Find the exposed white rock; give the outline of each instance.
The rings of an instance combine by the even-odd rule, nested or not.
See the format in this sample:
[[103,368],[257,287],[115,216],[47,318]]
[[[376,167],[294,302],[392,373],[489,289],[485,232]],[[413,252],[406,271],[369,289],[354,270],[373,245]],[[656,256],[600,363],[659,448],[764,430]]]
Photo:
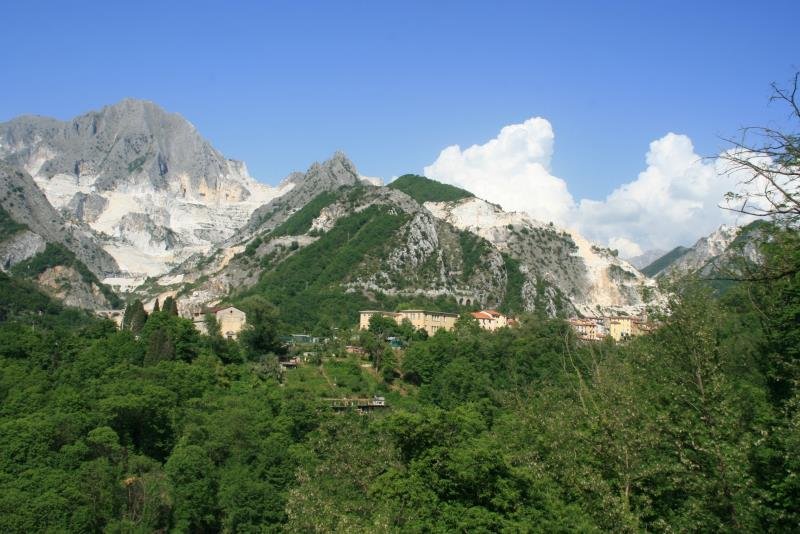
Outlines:
[[87,225],[104,239],[104,248],[116,260],[123,272],[115,281],[129,280],[117,286],[135,287],[144,277],[164,274],[194,253],[206,253],[230,237],[247,222],[256,209],[291,190],[296,184],[288,180],[277,187],[261,184],[251,177],[244,163],[227,159],[204,140],[190,123],[178,115],[168,113],[147,101],[125,100],[119,103],[65,122],[39,117],[22,117],[0,125],[1,157],[7,158],[30,173],[52,206],[74,219]]
[[15,234],[0,244],[0,270],[6,271],[18,263],[30,258],[45,250],[46,242],[41,236],[29,230],[24,230]]
[[722,225],[709,235],[698,240],[689,251],[668,267],[669,272],[686,272],[695,271],[705,266],[708,262],[724,253],[735,239],[740,231],[740,227],[734,226]]
[[[523,288],[523,295],[528,303],[533,302],[535,278],[539,276],[558,289],[567,297],[578,312],[585,315],[593,315],[601,313],[620,313],[633,314],[640,313],[648,303],[642,298],[645,288],[657,298],[656,283],[642,274],[637,269],[608,250],[595,246],[576,232],[568,232],[555,226],[538,221],[523,213],[503,211],[500,207],[478,198],[473,197],[453,202],[428,203],[424,205],[434,216],[451,224],[457,228],[471,232],[487,240],[499,250],[509,254],[522,262],[520,268],[527,280]],[[537,250],[529,250],[529,240],[522,236],[535,229],[573,249],[570,255],[574,260],[572,266],[562,266],[562,260],[540,255]],[[552,302],[553,295],[549,295],[548,302]],[[551,294],[554,289],[546,288]],[[553,310],[546,310],[552,315]]]
[[507,245],[507,239],[510,234],[508,225],[532,228],[540,228],[546,225],[521,212],[506,212],[499,206],[476,197],[472,197],[454,202],[426,202],[424,205],[434,216],[451,224],[458,228],[470,231],[492,243],[503,251]]

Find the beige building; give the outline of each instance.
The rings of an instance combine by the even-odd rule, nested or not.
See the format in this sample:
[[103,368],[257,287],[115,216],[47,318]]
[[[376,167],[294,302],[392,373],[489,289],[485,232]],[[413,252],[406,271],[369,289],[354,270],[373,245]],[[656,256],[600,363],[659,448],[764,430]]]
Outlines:
[[624,316],[618,316],[616,317],[609,317],[605,318],[605,324],[609,334],[614,340],[618,341],[632,337],[634,334],[634,325],[636,320],[634,317]]
[[401,315],[397,312],[392,312],[377,310],[366,310],[360,311],[359,326],[359,330],[367,330],[369,327],[370,319],[376,315],[388,318],[392,318],[399,324],[403,320],[397,318]]
[[597,318],[575,318],[569,319],[569,323],[575,331],[579,339],[589,341],[595,341],[603,339],[608,333],[605,327],[604,320]]
[[458,318],[458,314],[420,310],[404,310],[397,312],[390,312],[378,310],[366,310],[360,312],[359,328],[365,330],[369,328],[369,323],[372,316],[378,315],[392,319],[399,324],[406,319],[417,329],[423,329],[430,335],[435,334],[439,329],[450,330],[455,326],[455,323]]
[[213,308],[198,312],[193,313],[193,322],[198,331],[204,334],[208,333],[206,325],[206,315],[210,314],[214,315],[220,327],[220,331],[223,336],[229,339],[236,339],[246,324],[246,313],[232,306],[220,308]]
[[655,329],[654,325],[646,320],[646,317],[626,316],[612,316],[608,317],[573,318],[568,321],[580,339],[592,341],[600,340],[608,336],[612,338],[616,341],[621,341],[633,337],[650,333]]
[[510,326],[514,320],[495,310],[481,310],[483,311],[472,312],[471,316],[476,319],[481,327],[487,330],[493,331],[499,328]]

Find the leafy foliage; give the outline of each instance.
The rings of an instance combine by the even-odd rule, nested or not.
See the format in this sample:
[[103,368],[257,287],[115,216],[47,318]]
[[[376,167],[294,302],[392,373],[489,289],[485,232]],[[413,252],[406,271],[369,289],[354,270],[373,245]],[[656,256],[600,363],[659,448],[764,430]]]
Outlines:
[[491,245],[484,239],[468,231],[461,231],[459,234],[459,244],[461,249],[463,261],[463,269],[462,274],[464,279],[468,280],[476,271],[482,267],[482,259],[491,249]]
[[507,313],[518,313],[522,311],[524,307],[522,296],[522,290],[525,280],[519,268],[519,261],[504,253],[503,257],[507,280],[506,284],[505,297],[503,300],[502,310]]
[[450,185],[441,183],[422,176],[410,174],[406,174],[391,182],[388,187],[404,192],[420,203],[429,202],[448,202],[473,197],[473,194],[463,189]]
[[[329,331],[329,340],[297,350],[317,353],[294,370],[283,371],[277,361],[283,309],[270,302],[278,279],[266,279],[261,293],[239,299],[251,323],[239,342],[223,339],[210,319],[206,337],[164,307],[146,317],[136,333],[56,304],[24,282],[0,274],[0,528],[4,532],[63,531],[469,532],[794,531],[798,524],[800,420],[800,293],[798,233],[779,227],[761,248],[761,270],[717,299],[702,280],[683,280],[668,288],[669,308],[655,333],[623,343],[579,343],[565,321],[522,315],[520,326],[487,332],[467,315],[454,328],[429,337],[377,316],[365,332]],[[345,234],[364,231],[375,247],[394,216],[377,210],[346,221],[318,241],[345,255],[330,266],[313,265],[302,249],[293,256],[302,273],[283,272],[300,291],[283,294],[288,310],[298,298],[317,306],[321,295],[331,294],[368,252],[352,246]],[[390,407],[365,416],[331,410],[329,398],[367,398],[385,396]],[[374,235],[363,226],[379,217],[389,220]],[[367,356],[345,355],[344,345],[361,344]],[[386,347],[387,336],[407,342],[401,352]],[[144,312],[134,301],[126,325]]]

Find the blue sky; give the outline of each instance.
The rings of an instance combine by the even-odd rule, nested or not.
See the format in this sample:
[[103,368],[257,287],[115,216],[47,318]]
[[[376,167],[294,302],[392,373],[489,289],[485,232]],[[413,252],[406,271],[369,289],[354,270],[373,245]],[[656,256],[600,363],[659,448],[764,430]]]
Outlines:
[[2,34],[0,121],[28,112],[65,119],[126,97],[146,98],[185,116],[227,156],[246,161],[253,175],[270,184],[342,148],[365,175],[385,177],[423,170],[449,145],[469,146],[496,137],[501,128],[539,115],[551,123],[556,137],[551,173],[565,180],[574,198],[602,198],[644,170],[648,144],[671,131],[689,136],[698,155],[715,155],[724,145],[718,137],[736,133],[739,126],[779,122],[785,112],[767,104],[771,81],[786,81],[800,65],[800,42],[797,37],[800,2],[778,0],[766,5],[756,2],[375,2],[39,2],[33,0],[5,4]]

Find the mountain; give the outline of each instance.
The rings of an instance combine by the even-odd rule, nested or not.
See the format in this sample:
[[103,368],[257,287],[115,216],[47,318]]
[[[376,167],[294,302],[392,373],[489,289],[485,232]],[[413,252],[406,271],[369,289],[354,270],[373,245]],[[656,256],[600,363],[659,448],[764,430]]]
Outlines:
[[305,173],[297,172],[291,174],[283,180],[282,185],[286,192],[277,198],[256,209],[252,214],[247,224],[241,230],[229,243],[234,243],[261,231],[271,230],[285,221],[292,215],[313,200],[322,193],[334,191],[344,186],[355,186],[364,184],[353,163],[341,152],[336,152],[330,159],[323,163],[314,163]]
[[362,182],[354,165],[340,152],[327,161],[312,165],[307,172],[290,175],[285,182],[294,184],[290,191],[254,212],[248,224],[209,257],[194,257],[143,289],[149,297],[177,292],[184,307],[195,309],[209,303],[255,293],[264,294],[280,306],[283,315],[304,326],[345,324],[352,321],[356,311],[362,307],[433,306],[452,311],[481,307],[497,307],[510,312],[535,311],[547,315],[614,313],[639,313],[656,295],[653,282],[609,250],[598,248],[578,235],[517,213],[509,213],[463,190],[410,174],[382,188]]
[[[178,293],[186,310],[259,292],[281,306],[282,312],[304,326],[348,324],[359,307],[429,306],[456,311],[479,307],[497,307],[510,312],[532,311],[546,315],[637,313],[657,297],[653,283],[612,251],[594,246],[577,234],[517,213],[508,213],[462,189],[415,175],[404,175],[385,187],[361,177],[353,163],[341,152],[303,172],[291,173],[278,187],[263,186],[250,177],[243,163],[226,159],[183,118],[142,100],[126,100],[68,121],[26,116],[0,125],[0,157],[24,179],[25,197],[35,204],[25,210],[54,225],[40,241],[26,235],[26,244],[5,247],[16,263],[33,261],[33,255],[19,250],[37,250],[46,257],[26,266],[28,274],[52,267],[54,258],[81,274],[77,261],[118,290],[147,298]],[[63,250],[49,246],[60,243],[76,256],[74,263]],[[57,278],[75,283],[74,273],[59,273]]]
[[521,289],[523,308],[530,311],[541,307],[543,286],[548,315],[554,315],[562,307],[557,304],[563,299],[569,304],[565,307],[583,315],[610,313],[636,313],[643,310],[653,289],[653,283],[627,262],[619,258],[615,252],[592,244],[576,232],[569,232],[550,223],[545,224],[522,213],[503,211],[500,207],[473,197],[451,202],[426,202],[424,206],[437,217],[464,231],[483,238],[505,257],[516,263],[524,281]]
[[119,271],[115,260],[103,250],[88,230],[80,225],[66,220],[52,207],[29,175],[6,164],[0,163],[0,270],[33,280],[44,291],[72,306],[91,309],[106,308],[119,304],[117,296],[107,287],[99,281],[98,277],[113,276]]
[[658,249],[646,251],[639,255],[626,259],[630,264],[640,270],[666,254],[666,251]]
[[762,239],[761,232],[763,222],[757,221],[744,226],[734,226],[722,225],[709,235],[701,238],[691,247],[677,247],[640,270],[646,275],[655,278],[688,273],[696,273],[705,277],[712,277],[723,272],[737,269],[734,263],[742,259],[754,263],[758,261],[758,245]]
[[129,99],[65,122],[43,117],[24,116],[0,125],[0,158],[31,175],[50,203],[69,220],[84,224],[93,231],[120,268],[120,275],[105,280],[123,289],[135,287],[147,277],[162,274],[194,253],[207,253],[247,222],[255,209],[291,189],[291,181],[275,188],[260,184],[250,177],[243,163],[225,158],[204,139],[191,124],[179,115],[166,112],[151,102]]
[[647,265],[641,268],[641,272],[647,276],[654,277],[661,275],[666,272],[676,261],[689,252],[692,249],[682,246],[677,246],[675,248],[654,260],[653,260]]

